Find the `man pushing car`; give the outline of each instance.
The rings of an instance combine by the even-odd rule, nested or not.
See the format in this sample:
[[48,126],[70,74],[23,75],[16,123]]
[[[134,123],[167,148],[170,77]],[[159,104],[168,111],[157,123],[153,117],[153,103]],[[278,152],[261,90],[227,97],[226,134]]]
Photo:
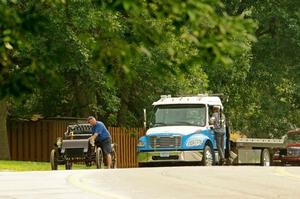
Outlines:
[[95,146],[100,146],[103,152],[106,157],[107,168],[111,168],[112,163],[111,152],[112,154],[112,149],[111,145],[112,143],[111,136],[109,132],[103,123],[99,121],[97,121],[95,117],[91,116],[90,115],[87,119],[87,122],[92,125],[92,136],[88,138],[90,139],[88,140],[95,141]]

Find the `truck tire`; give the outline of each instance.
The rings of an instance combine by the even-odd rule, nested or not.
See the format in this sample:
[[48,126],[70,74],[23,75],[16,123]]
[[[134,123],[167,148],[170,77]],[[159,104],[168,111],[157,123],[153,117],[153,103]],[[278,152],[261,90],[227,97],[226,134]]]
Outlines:
[[53,170],[57,170],[58,166],[57,161],[57,151],[54,149],[52,149],[50,154],[50,158],[51,168]]
[[271,156],[269,150],[266,148],[262,150],[261,157],[261,166],[270,166],[271,164]]
[[100,147],[97,147],[96,152],[95,163],[96,161],[96,167],[97,169],[101,169],[101,168],[103,164],[103,155],[102,151]]
[[212,166],[213,164],[213,156],[211,146],[210,148],[209,144],[206,144],[204,148],[203,153],[202,165],[205,166]]

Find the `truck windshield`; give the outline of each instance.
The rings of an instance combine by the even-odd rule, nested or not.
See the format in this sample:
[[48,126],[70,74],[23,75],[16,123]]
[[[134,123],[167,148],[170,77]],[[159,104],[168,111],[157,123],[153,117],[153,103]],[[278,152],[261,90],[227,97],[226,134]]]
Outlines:
[[300,134],[295,133],[292,133],[288,134],[288,143],[300,143]]
[[151,122],[152,126],[163,126],[178,125],[187,126],[185,125],[192,126],[205,126],[206,116],[205,105],[166,105],[162,106],[157,106],[154,111],[155,113],[154,117],[153,117]]

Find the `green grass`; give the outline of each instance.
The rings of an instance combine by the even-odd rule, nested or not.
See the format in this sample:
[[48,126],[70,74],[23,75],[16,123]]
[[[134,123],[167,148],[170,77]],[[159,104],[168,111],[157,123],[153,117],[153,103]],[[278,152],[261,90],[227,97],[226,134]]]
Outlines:
[[[14,161],[0,160],[0,171],[47,171],[51,170],[51,167],[49,162],[39,162],[21,161]],[[85,167],[87,166],[83,165],[74,164],[72,169],[94,169],[96,168],[95,166],[89,167]],[[59,165],[58,168],[58,170],[65,170],[65,166],[63,165]]]

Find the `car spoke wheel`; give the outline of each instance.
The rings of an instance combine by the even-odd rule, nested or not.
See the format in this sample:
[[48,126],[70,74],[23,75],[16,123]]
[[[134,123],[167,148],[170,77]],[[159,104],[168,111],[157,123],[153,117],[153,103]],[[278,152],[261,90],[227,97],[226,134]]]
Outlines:
[[100,147],[97,147],[96,151],[96,155],[95,160],[97,169],[101,169],[101,168],[103,165],[103,155],[102,151]]
[[71,170],[72,168],[72,162],[67,161],[65,165],[65,169],[67,170]]
[[112,157],[112,168],[117,168],[117,158],[115,150],[114,149],[111,155]]
[[50,154],[50,158],[51,168],[53,170],[57,170],[57,166],[58,168],[57,163],[57,151],[54,149],[52,149]]
[[213,164],[213,156],[211,148],[209,145],[206,145],[203,152],[203,156],[202,165],[205,166],[212,166]]

